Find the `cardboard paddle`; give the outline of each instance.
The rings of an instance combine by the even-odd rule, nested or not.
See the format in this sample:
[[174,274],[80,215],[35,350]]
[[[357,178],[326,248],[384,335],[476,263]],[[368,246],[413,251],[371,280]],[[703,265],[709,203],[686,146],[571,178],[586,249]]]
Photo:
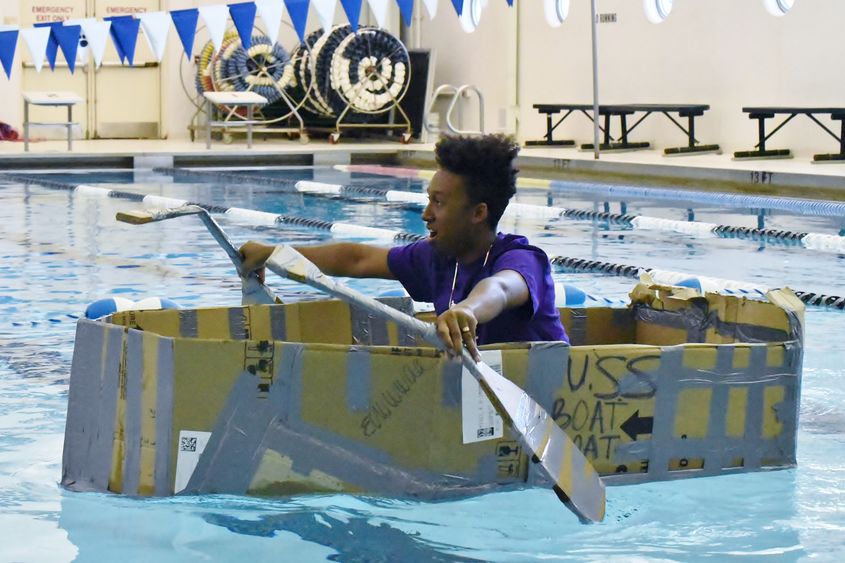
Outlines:
[[243,305],[260,304],[273,304],[282,302],[268,287],[259,281],[257,274],[253,273],[247,277],[243,276],[241,271],[242,257],[226,234],[204,208],[196,205],[187,205],[179,207],[164,209],[144,209],[118,212],[115,218],[119,221],[131,224],[143,224],[160,221],[187,215],[198,215],[206,227],[218,243],[225,251],[236,268],[242,280],[242,301]]

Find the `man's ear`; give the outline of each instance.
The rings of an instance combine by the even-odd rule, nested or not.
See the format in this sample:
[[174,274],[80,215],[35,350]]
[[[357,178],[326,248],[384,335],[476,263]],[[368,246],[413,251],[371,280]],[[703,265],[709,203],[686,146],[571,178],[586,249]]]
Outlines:
[[482,202],[475,205],[472,219],[474,223],[478,223],[485,222],[489,214],[489,209],[486,203]]

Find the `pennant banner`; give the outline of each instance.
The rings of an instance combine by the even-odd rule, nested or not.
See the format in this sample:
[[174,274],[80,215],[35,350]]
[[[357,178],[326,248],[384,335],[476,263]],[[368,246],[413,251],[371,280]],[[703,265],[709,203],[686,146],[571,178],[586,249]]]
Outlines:
[[429,19],[433,19],[437,14],[438,0],[423,0],[424,5],[429,15]]
[[347,16],[347,18],[352,28],[353,32],[357,31],[359,26],[359,22],[362,0],[340,0],[342,6]]
[[397,0],[397,2],[404,24],[409,27],[412,25],[412,19],[414,3],[414,0]]
[[178,35],[183,46],[184,52],[189,61],[191,59],[193,46],[199,15],[198,9],[194,8],[190,9],[170,11],[170,14]]
[[8,78],[11,78],[11,75],[19,32],[18,30],[8,30],[4,31],[0,31],[0,62]]
[[216,53],[222,48],[222,44],[225,34],[226,25],[229,11],[226,5],[219,5],[215,6],[205,6],[197,8],[208,30],[210,36],[215,48]]
[[251,39],[257,10],[256,5],[252,2],[245,2],[247,3],[229,4],[229,12],[232,19],[238,32],[242,45],[245,50],[249,49],[251,45]]
[[98,21],[94,19],[80,21],[80,25],[88,43],[88,48],[94,60],[97,69],[102,65],[104,54],[107,44],[107,40],[110,34],[111,22],[105,21]]
[[28,48],[37,72],[41,72],[45,58],[51,32],[50,27],[35,27],[20,30],[21,35],[26,43]]
[[136,19],[132,16],[115,16],[104,19],[111,22],[110,33],[120,59],[122,63],[128,62],[131,67],[134,63],[134,57],[140,25],[140,20]]
[[42,27],[47,28],[49,32],[46,53],[46,57],[51,70],[54,71],[58,52],[58,42],[54,33],[53,32],[53,27],[62,25],[61,22],[51,22],[49,23],[35,23],[33,27]]
[[164,12],[139,13],[138,17],[146,39],[158,62],[162,61],[165,52],[168,34],[170,27],[170,17]]
[[376,21],[379,28],[384,28],[387,20],[388,0],[368,0],[369,7]]
[[73,74],[75,70],[76,59],[80,41],[81,26],[77,25],[65,25],[61,24],[52,27],[52,33],[56,38],[59,46],[68,64],[71,74]]
[[80,26],[81,28],[79,43],[77,51],[77,62],[82,65],[87,65],[89,57],[89,42],[85,33],[85,28],[82,23],[89,24],[98,20],[92,18],[88,18],[84,19],[75,19],[63,20],[63,26]]
[[451,0],[454,7],[458,15],[458,16],[462,16],[464,0]]
[[320,20],[323,31],[327,33],[330,31],[334,24],[335,13],[337,4],[337,0],[311,0],[314,6]]
[[265,26],[267,35],[273,44],[277,42],[283,14],[283,3],[278,0],[256,0],[255,3],[258,14]]
[[305,30],[308,11],[309,1],[307,0],[284,0],[285,5],[294,27],[301,42],[305,40]]

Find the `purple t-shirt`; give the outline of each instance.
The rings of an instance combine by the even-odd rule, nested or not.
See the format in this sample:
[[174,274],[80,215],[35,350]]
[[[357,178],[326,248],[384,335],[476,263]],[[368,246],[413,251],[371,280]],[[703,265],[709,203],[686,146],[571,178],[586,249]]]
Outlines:
[[[492,247],[485,266],[483,256],[473,263],[459,265],[452,301],[457,303],[465,299],[478,282],[502,270],[514,270],[522,276],[529,288],[530,300],[522,306],[504,311],[494,319],[477,327],[478,344],[533,341],[568,341],[555,304],[554,288],[548,256],[540,249],[530,245],[524,236],[499,233]],[[448,309],[456,261],[437,252],[427,239],[404,246],[391,248],[388,255],[388,264],[392,273],[402,284],[414,300],[432,302],[438,315]]]

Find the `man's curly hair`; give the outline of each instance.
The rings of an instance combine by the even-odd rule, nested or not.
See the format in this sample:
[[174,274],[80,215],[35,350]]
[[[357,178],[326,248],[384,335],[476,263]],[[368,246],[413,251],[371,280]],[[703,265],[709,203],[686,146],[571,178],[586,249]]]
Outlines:
[[474,203],[486,203],[488,208],[488,223],[491,228],[495,229],[511,197],[515,194],[517,168],[512,164],[520,148],[510,137],[500,134],[494,134],[480,137],[448,136],[441,137],[435,147],[436,162],[442,169],[462,177],[470,200]]

